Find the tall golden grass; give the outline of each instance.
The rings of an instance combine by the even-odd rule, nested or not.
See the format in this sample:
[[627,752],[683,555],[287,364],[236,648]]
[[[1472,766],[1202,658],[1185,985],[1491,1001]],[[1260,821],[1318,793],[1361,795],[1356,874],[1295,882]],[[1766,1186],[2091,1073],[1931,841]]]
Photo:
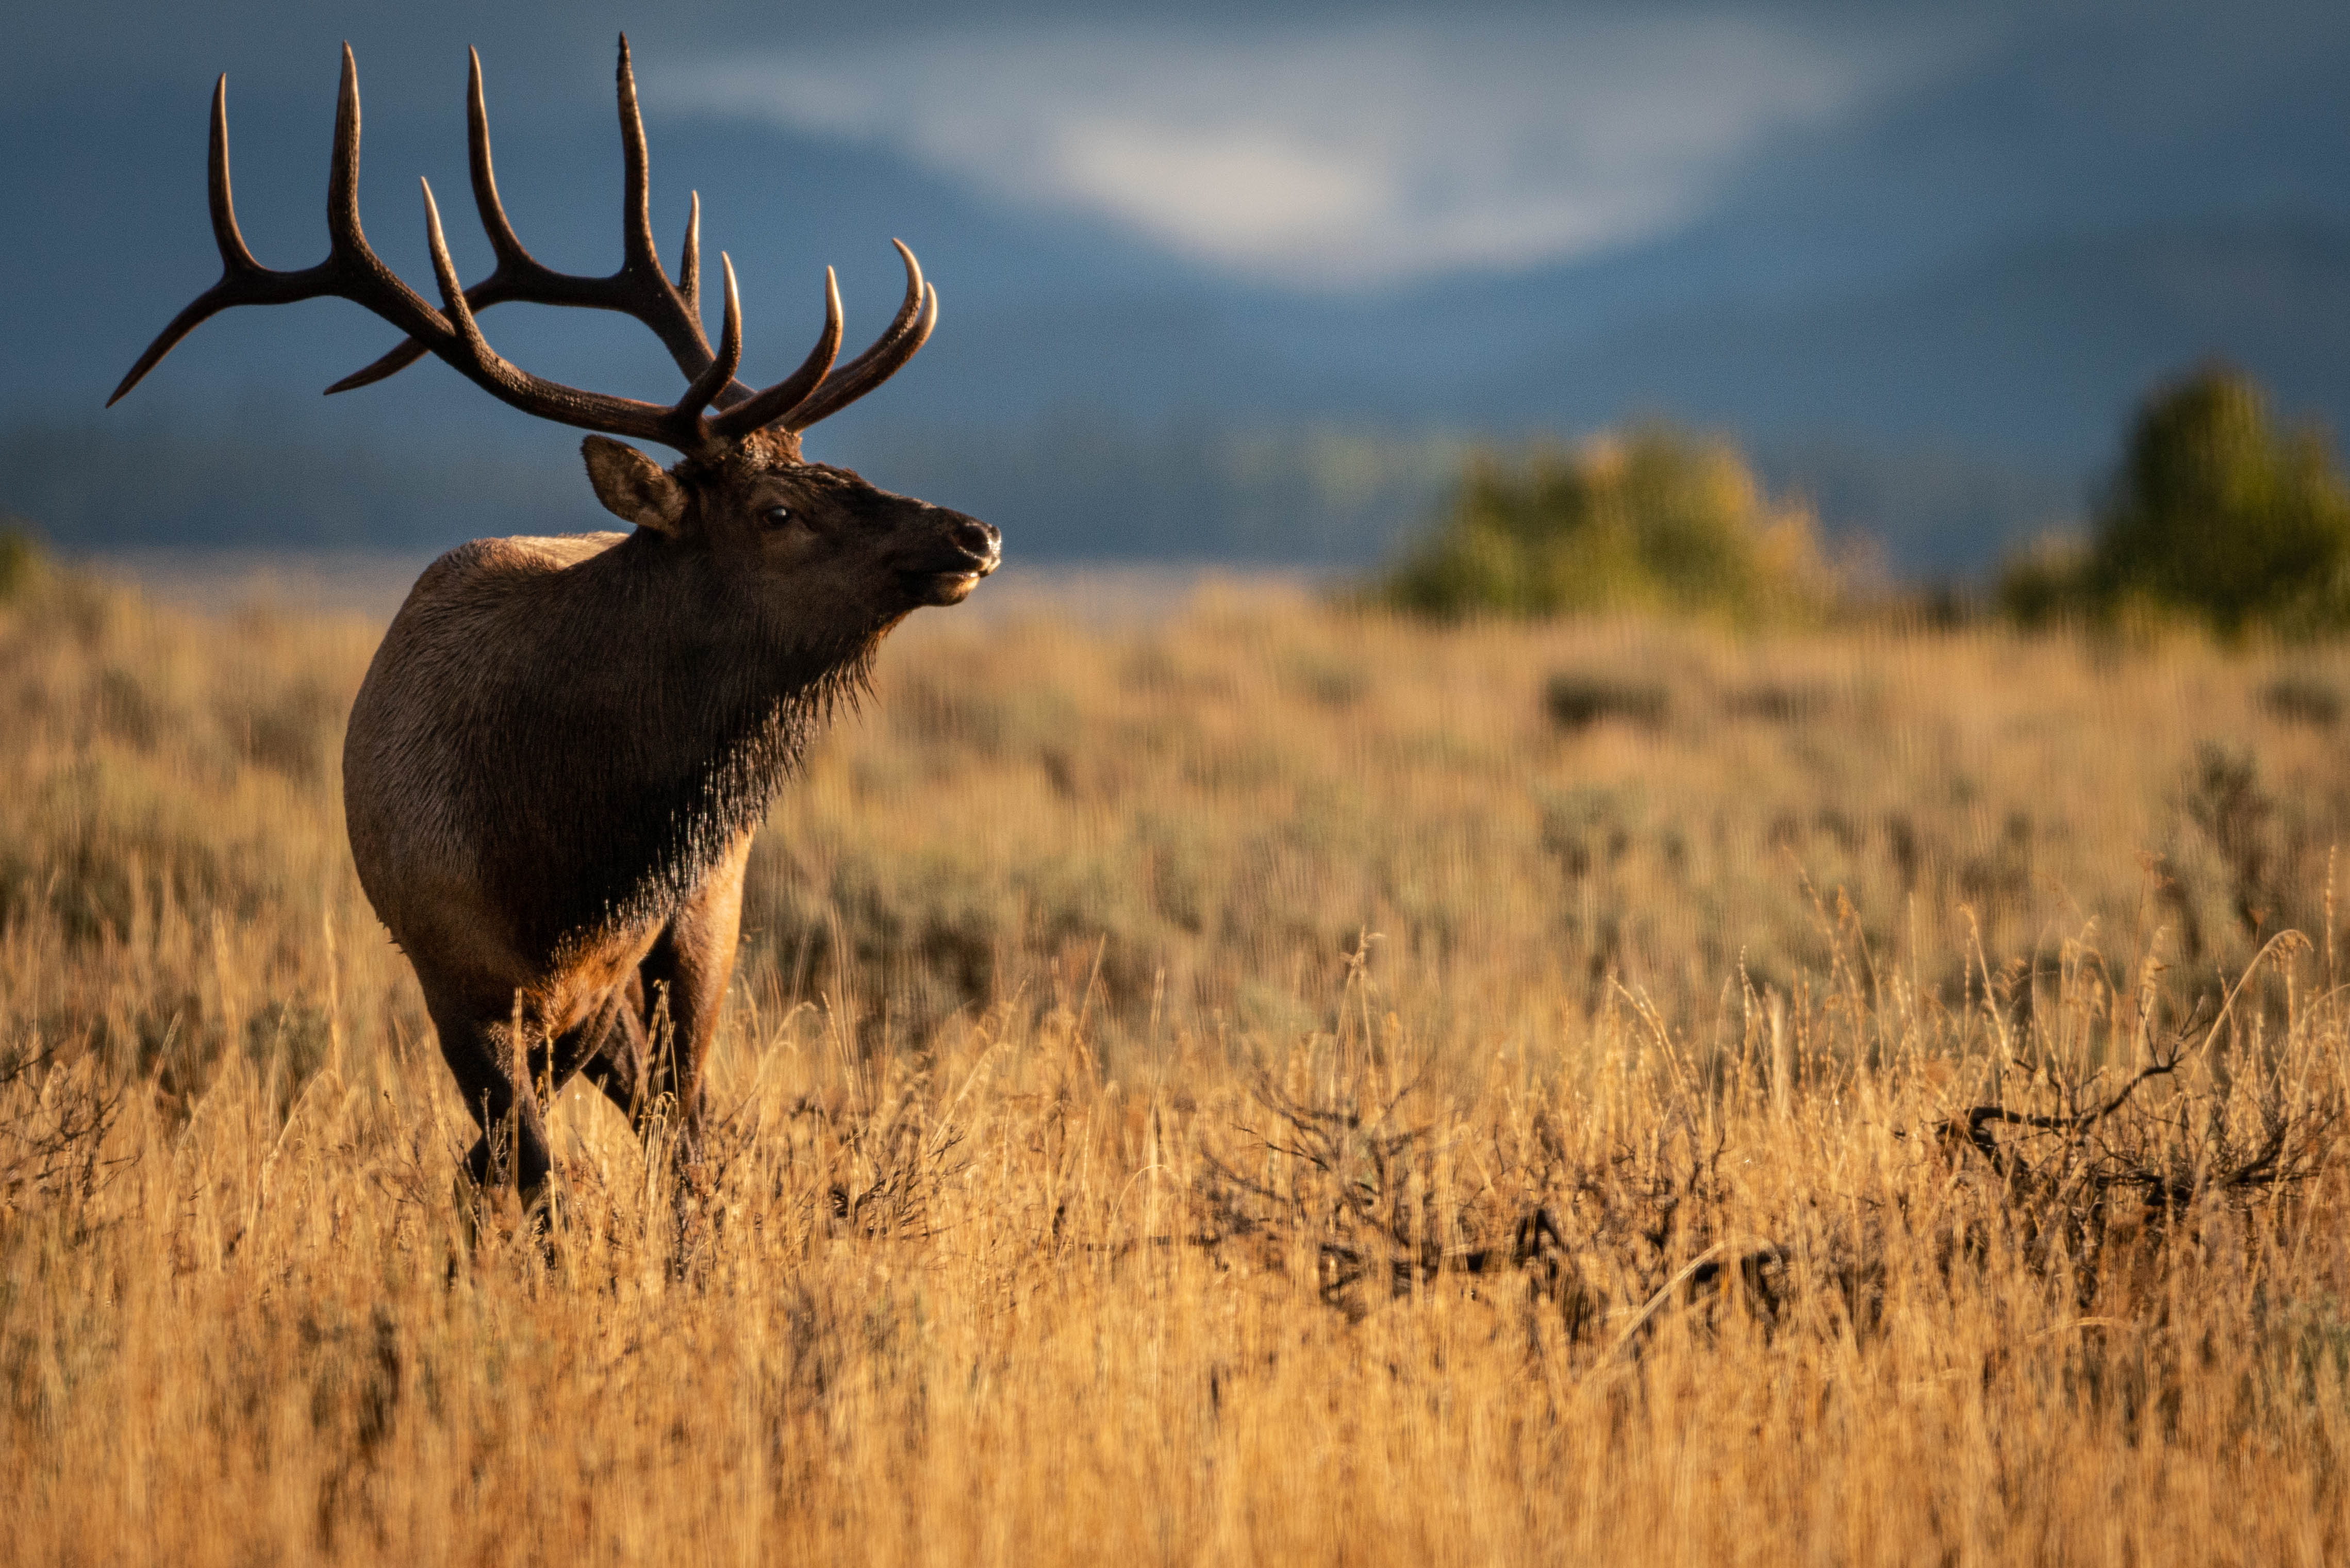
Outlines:
[[886,649],[874,703],[827,742],[770,823],[714,1083],[725,1123],[707,1189],[681,1195],[600,1101],[563,1096],[560,1220],[544,1241],[454,1184],[465,1123],[407,972],[358,893],[337,815],[339,723],[379,628],[358,618],[181,615],[94,582],[51,576],[0,610],[0,1494],[8,1558],[30,1562],[2322,1562],[2350,1542],[2350,1264],[2340,1123],[2350,1052],[2332,916],[2350,664],[2339,656],[1864,629],[1750,639],[1648,622],[1430,628],[1236,585],[1149,619],[926,615]]

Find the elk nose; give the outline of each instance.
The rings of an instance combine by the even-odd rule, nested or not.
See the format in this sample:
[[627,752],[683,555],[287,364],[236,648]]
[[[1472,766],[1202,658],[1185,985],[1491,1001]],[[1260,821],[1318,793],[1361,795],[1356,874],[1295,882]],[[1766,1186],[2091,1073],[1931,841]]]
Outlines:
[[994,527],[975,519],[962,516],[948,529],[948,536],[954,545],[972,556],[992,562],[1000,555],[1000,533]]

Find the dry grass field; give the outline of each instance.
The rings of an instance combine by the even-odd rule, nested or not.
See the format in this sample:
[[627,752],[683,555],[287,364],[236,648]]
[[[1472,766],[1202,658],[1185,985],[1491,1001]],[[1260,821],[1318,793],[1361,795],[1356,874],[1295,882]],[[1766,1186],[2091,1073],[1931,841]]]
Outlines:
[[1860,628],[1752,639],[1648,622],[1426,628],[1263,587],[1208,586],[1158,617],[924,612],[885,649],[876,695],[779,802],[754,866],[741,973],[713,1073],[726,1126],[707,1186],[679,1194],[598,1099],[564,1096],[560,1221],[544,1243],[452,1179],[468,1127],[406,971],[359,894],[338,818],[339,727],[379,625],[257,608],[207,618],[87,580],[55,576],[0,607],[0,1552],[20,1563],[2325,1563],[2350,1555],[2350,1024],[2334,950],[2335,846],[2350,839],[2350,659],[2337,653]]

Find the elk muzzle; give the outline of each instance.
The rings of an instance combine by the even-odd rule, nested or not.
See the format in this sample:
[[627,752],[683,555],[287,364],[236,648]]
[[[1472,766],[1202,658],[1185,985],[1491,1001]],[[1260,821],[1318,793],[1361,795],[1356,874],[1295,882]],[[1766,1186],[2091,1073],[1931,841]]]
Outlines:
[[911,557],[897,567],[899,578],[909,597],[918,605],[942,606],[962,602],[1000,563],[1000,534],[993,526],[958,514],[937,509],[941,514],[939,524],[928,532],[930,536],[908,555]]

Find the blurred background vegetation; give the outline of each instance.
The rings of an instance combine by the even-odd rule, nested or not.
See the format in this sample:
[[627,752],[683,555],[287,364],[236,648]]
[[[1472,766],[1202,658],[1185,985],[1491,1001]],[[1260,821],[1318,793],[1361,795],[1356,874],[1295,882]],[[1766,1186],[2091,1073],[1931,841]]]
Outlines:
[[2138,411],[2085,545],[2054,540],[2006,565],[1998,580],[1998,598],[2010,616],[2030,627],[2059,620],[2199,622],[2226,639],[2262,630],[2291,636],[2333,635],[2350,626],[2350,493],[2323,431],[2314,424],[2279,428],[2262,389],[2240,371],[2214,362],[2154,391]]
[[1732,441],[1655,421],[1571,447],[1555,441],[1471,448],[1436,519],[1378,582],[1374,596],[1394,607],[1439,618],[1634,612],[1692,615],[1737,626],[1816,622],[1825,616],[1929,607],[1941,621],[1990,612],[2024,628],[2198,627],[2227,641],[2260,635],[2306,639],[2350,629],[2350,491],[2321,425],[2279,421],[2262,388],[2233,367],[2212,361],[2153,389],[2135,415],[2113,471],[2091,499],[2088,535],[2056,530],[2001,563],[1983,596],[1960,584],[1888,586],[1866,537],[1825,541],[1808,498],[1799,488],[1771,492]]
[[42,568],[42,556],[36,532],[27,521],[0,512],[0,604],[5,604],[29,587]]
[[1597,611],[1660,611],[1712,616],[1742,624],[1816,615],[1832,597],[1833,582],[1821,556],[1814,519],[1806,504],[1769,498],[1742,453],[1724,438],[1695,436],[1659,422],[1572,449],[1539,444],[1516,460],[1490,451],[1473,457],[1441,520],[1388,580],[1384,595],[1396,607],[1450,618],[1484,611],[1533,617]]
[[[1099,413],[1070,412],[1020,430],[941,431],[890,451],[888,482],[910,493],[949,494],[957,475],[990,472],[1007,497],[1052,491],[1060,504],[1041,513],[1007,513],[956,493],[989,517],[1011,517],[1015,566],[1045,561],[1275,566],[1323,577],[1391,607],[1438,619],[1653,612],[1751,628],[1887,614],[1949,624],[1986,616],[2028,629],[2196,628],[2224,639],[2331,637],[2350,627],[2350,489],[2320,420],[2276,409],[2267,389],[2239,368],[2210,360],[2153,386],[2122,431],[2102,477],[2078,493],[2022,484],[1924,449],[1871,465],[1852,452],[1746,446],[1729,434],[1656,418],[1574,441],[1554,432],[1507,439],[1328,423],[1249,430],[1180,419],[1149,430]],[[30,568],[30,541],[52,541],[66,558],[120,563],[147,581],[218,549],[331,575],[360,563],[405,583],[442,535],[575,531],[598,523],[580,509],[571,453],[552,448],[542,469],[520,469],[484,452],[324,452],[296,431],[276,445],[203,426],[160,421],[108,429],[63,425],[0,437],[0,471],[16,501],[0,521],[1,588]],[[1928,518],[1946,561],[1900,532],[1826,524],[1832,515]],[[1995,523],[2037,513],[2044,527],[1999,557]],[[315,524],[297,540],[280,526],[289,505]],[[177,545],[159,568],[138,552]]]
[[[888,482],[910,493],[950,494],[956,476],[986,471],[1009,496],[1053,492],[1056,508],[1010,514],[956,493],[984,515],[1010,518],[1015,566],[1042,562],[1277,567],[1346,586],[1343,593],[1440,620],[1632,613],[1685,616],[1748,629],[1888,615],[1950,624],[1987,617],[2030,630],[2196,628],[2222,639],[2330,637],[2350,628],[2350,490],[2322,421],[2276,404],[2251,375],[2215,359],[2154,385],[2120,431],[2104,474],[2079,493],[2021,483],[1925,449],[1870,464],[1853,452],[1746,446],[1729,433],[1655,418],[1575,440],[1553,432],[1508,439],[1326,422],[1249,430],[1185,419],[1146,429],[1102,413],[1068,412],[1018,430],[942,430],[890,450]],[[529,470],[482,452],[325,452],[296,431],[276,444],[167,419],[109,428],[60,425],[0,436],[0,469],[16,504],[0,511],[0,594],[32,566],[31,542],[151,581],[193,569],[210,550],[296,578],[365,571],[404,584],[442,535],[573,531],[592,526],[567,448]],[[1828,524],[1833,515],[1925,517],[1941,545],[1874,527]],[[313,520],[309,534],[288,538],[279,515],[289,506]],[[2011,525],[2034,512],[2044,523],[2036,537]]]

